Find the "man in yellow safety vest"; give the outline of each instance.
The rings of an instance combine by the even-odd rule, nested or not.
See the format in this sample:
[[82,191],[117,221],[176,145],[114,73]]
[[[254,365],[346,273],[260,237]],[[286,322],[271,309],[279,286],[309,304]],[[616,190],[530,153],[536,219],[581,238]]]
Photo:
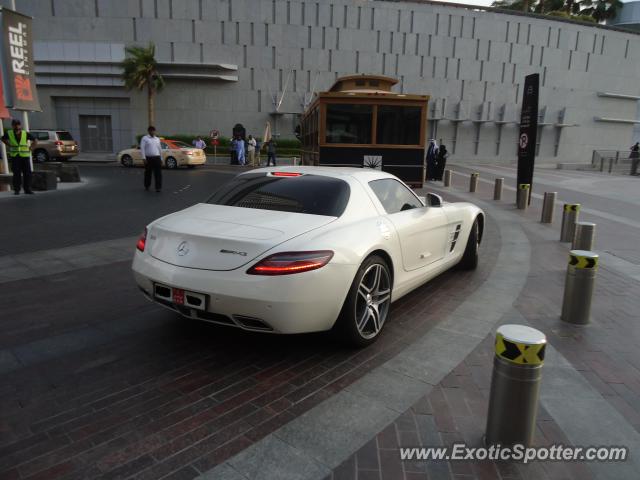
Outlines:
[[[22,129],[21,122],[17,119],[12,119],[12,129],[5,132],[1,139],[8,147],[7,154],[11,163],[11,167],[13,174],[13,187],[15,196],[19,194],[22,186],[26,194],[31,194],[35,193],[31,189],[31,176],[30,151],[36,143],[36,139],[30,134]],[[32,142],[30,147],[29,141]]]

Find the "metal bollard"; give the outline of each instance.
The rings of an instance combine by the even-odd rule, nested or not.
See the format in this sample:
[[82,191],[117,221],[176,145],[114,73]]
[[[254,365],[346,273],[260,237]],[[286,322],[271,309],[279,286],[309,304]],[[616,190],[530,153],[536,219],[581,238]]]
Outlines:
[[479,173],[472,173],[470,177],[469,192],[476,192],[477,190],[478,183],[479,177]]
[[528,207],[529,200],[530,184],[519,184],[518,187],[516,204],[517,202],[517,208],[521,210],[526,210]]
[[555,205],[557,194],[557,192],[545,192],[544,195],[542,211],[540,223],[553,223],[555,209]]
[[563,214],[561,227],[561,231],[560,242],[572,242],[575,234],[575,224],[579,218],[580,204],[565,204],[563,210]]
[[579,325],[585,325],[589,323],[590,319],[591,306],[599,257],[596,253],[584,250],[571,250],[570,252],[565,283],[561,319],[566,322]]
[[527,447],[531,445],[534,437],[540,384],[546,346],[546,337],[542,332],[523,325],[502,325],[496,332],[494,360],[485,439],[485,444],[490,445],[498,444],[505,445],[523,444]]
[[596,223],[587,222],[576,222],[575,234],[573,239],[572,250],[583,250],[590,251],[594,249]]
[[452,176],[452,170],[448,169],[447,168],[444,172],[444,186],[447,187],[451,186]]
[[503,188],[504,178],[497,178],[495,179],[494,190],[494,195],[493,199],[496,200],[501,200],[502,198]]

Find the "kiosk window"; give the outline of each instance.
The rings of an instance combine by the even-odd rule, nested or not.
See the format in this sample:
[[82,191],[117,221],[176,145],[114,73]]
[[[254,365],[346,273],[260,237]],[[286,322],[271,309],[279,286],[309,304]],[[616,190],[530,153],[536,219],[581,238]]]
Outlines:
[[379,105],[377,115],[377,125],[376,144],[399,145],[416,145],[420,144],[421,113],[422,111],[421,107],[413,106],[393,106]]
[[326,142],[337,144],[372,144],[372,115],[373,107],[369,105],[327,104],[326,109]]

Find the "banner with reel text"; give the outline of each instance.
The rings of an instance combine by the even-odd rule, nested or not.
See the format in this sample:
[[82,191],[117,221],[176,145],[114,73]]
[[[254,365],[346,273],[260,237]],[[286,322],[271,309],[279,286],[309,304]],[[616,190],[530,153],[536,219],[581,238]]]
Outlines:
[[2,23],[4,59],[4,71],[7,77],[8,92],[11,99],[10,105],[13,110],[36,111],[41,111],[40,105],[36,89],[36,83],[34,67],[33,50],[32,18],[7,9],[2,8]]

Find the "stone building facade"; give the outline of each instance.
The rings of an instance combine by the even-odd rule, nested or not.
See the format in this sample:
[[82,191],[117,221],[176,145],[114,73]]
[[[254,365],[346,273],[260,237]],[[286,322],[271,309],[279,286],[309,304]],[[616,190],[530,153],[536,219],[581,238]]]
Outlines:
[[146,128],[146,95],[125,90],[119,77],[125,45],[154,43],[167,86],[157,99],[157,127],[162,134],[205,134],[213,128],[228,136],[234,123],[243,123],[250,133],[261,135],[267,120],[281,137],[292,137],[297,118],[316,92],[328,89],[338,76],[361,73],[390,75],[399,79],[398,92],[431,95],[428,135],[443,141],[459,162],[514,162],[522,88],[525,75],[537,72],[541,77],[539,162],[589,162],[594,149],[627,149],[634,139],[634,126],[640,122],[640,35],[616,29],[480,8],[424,1],[319,0],[19,0],[18,10],[34,17],[36,73],[43,112],[31,115],[33,127],[69,128],[85,150],[92,149],[91,136],[110,136],[113,152],[130,145]]

